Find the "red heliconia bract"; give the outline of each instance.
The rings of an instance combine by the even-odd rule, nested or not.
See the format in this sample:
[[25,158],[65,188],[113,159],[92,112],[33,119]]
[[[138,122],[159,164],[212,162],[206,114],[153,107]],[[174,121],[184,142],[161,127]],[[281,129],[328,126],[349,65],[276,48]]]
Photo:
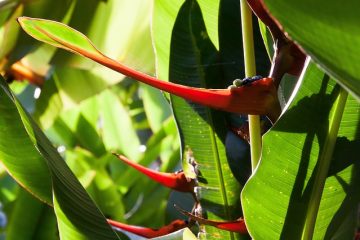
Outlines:
[[160,80],[156,78],[130,68],[106,56],[99,51],[95,53],[86,50],[67,42],[52,34],[36,26],[35,27],[42,33],[68,50],[77,53],[127,76],[159,89],[199,104],[220,110],[242,114],[266,115],[274,122],[280,114],[281,110],[277,95],[277,90],[271,78],[265,78],[245,86],[229,89],[208,89],[191,87]]
[[173,206],[183,214],[187,216],[191,219],[198,222],[199,223],[205,225],[209,225],[217,228],[220,229],[228,231],[235,232],[243,234],[247,234],[248,233],[244,219],[241,218],[234,221],[230,221],[226,222],[209,220],[195,215],[186,211],[175,205]]
[[189,226],[189,222],[182,220],[175,220],[169,224],[158,229],[149,228],[137,226],[130,225],[119,222],[109,219],[108,218],[108,223],[112,226],[132,233],[143,237],[149,238],[153,238],[163,236],[184,228]]
[[186,178],[184,172],[172,173],[166,173],[160,172],[147,168],[132,161],[128,159],[124,156],[114,153],[113,153],[117,158],[121,160],[128,165],[132,167],[141,172],[153,180],[161,184],[166,187],[170,188],[177,191],[184,192],[188,192],[193,193],[194,191],[195,184],[195,180]]

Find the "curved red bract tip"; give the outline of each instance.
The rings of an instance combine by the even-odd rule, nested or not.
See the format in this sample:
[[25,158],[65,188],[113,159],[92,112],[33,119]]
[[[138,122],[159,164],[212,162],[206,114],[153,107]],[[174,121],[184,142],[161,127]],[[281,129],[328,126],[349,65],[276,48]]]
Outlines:
[[210,220],[200,217],[186,211],[175,205],[173,206],[183,214],[187,216],[191,219],[196,221],[201,224],[208,225],[224,230],[243,234],[247,234],[248,233],[245,222],[241,217],[240,219],[233,221],[223,222]]
[[128,159],[124,156],[114,153],[113,153],[116,157],[128,165],[132,167],[146,175],[153,180],[161,184],[166,187],[182,192],[189,192],[193,193],[195,185],[195,180],[193,179],[187,179],[184,173],[185,172],[173,173],[166,173],[160,172],[147,168],[132,161]]
[[153,238],[163,236],[171,233],[189,226],[187,225],[189,225],[187,221],[181,220],[175,220],[169,224],[158,229],[149,228],[137,226],[130,225],[119,222],[109,219],[107,219],[107,221],[111,226],[130,232],[143,237],[149,238]]
[[229,231],[236,232],[244,234],[247,234],[248,232],[245,223],[246,222],[242,219],[239,220],[230,222],[217,222],[217,225],[214,227],[216,227],[223,230]]

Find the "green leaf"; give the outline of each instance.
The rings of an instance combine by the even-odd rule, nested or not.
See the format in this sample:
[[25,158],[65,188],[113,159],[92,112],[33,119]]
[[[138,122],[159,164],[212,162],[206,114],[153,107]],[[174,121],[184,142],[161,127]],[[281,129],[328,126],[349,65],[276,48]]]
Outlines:
[[[16,201],[16,199],[18,192],[19,187],[12,177],[8,175],[3,165],[0,170],[1,173],[0,178],[0,200],[3,205],[5,209],[9,203],[10,206],[15,199]],[[5,211],[7,214],[6,210]]]
[[[1,159],[9,172],[20,184],[24,186],[41,199],[54,204],[61,238],[68,239],[118,239],[117,235],[115,234],[107,223],[105,218],[92,201],[84,189],[56,150],[34,122],[32,120],[9,90],[4,80],[0,79],[1,116],[0,121],[2,139],[0,152]],[[21,151],[18,150],[17,146],[21,146]]]
[[124,208],[122,202],[122,196],[111,178],[105,169],[109,160],[113,158],[112,154],[107,154],[100,158],[95,157],[89,152],[76,146],[75,149],[66,151],[66,162],[82,184],[93,198],[103,213],[109,218],[124,222]]
[[191,229],[185,228],[184,232],[183,233],[183,239],[185,240],[190,239],[188,240],[193,240],[197,239],[195,235],[189,230]]
[[56,121],[53,129],[52,129],[52,134],[56,136],[62,140],[57,139],[59,144],[69,148],[75,147],[77,144],[91,151],[95,155],[99,157],[103,155],[106,151],[105,147],[102,141],[101,142],[100,134],[98,130],[98,119],[99,105],[97,101],[97,97],[93,97],[81,103],[79,107],[68,111],[63,112],[60,116]]
[[360,70],[359,59],[360,51],[358,47],[360,43],[360,30],[357,26],[360,21],[360,16],[358,12],[360,5],[359,1],[355,0],[350,0],[345,3],[338,1],[325,1],[327,0],[313,1],[309,0],[303,1],[292,0],[288,1],[264,0],[265,4],[272,15],[277,19],[284,29],[290,36],[294,40],[328,73],[334,77],[343,86],[352,93],[360,100]]
[[[151,1],[143,0],[122,1],[112,0],[103,1],[95,0],[77,1],[76,2],[71,19],[66,24],[74,28],[88,36],[103,53],[128,65],[136,68],[140,68],[144,72],[152,72],[154,68],[154,59],[151,44],[150,29]],[[97,65],[84,58],[62,51],[57,51],[52,61],[53,64],[79,67],[81,68],[92,69],[99,73],[103,67],[93,67]]]
[[144,105],[144,109],[152,131],[156,132],[160,129],[163,124],[164,121],[171,115],[171,111],[169,103],[166,100],[162,93],[158,90],[150,86],[143,84],[141,84],[142,96]]
[[[223,73],[224,88],[232,84],[233,80],[237,79],[241,79],[245,77],[244,58],[242,38],[241,20],[240,1],[236,0],[221,0],[220,2],[218,19],[219,25],[218,33],[219,35],[219,41],[220,63]],[[270,63],[258,25],[255,22],[257,17],[253,17],[254,22],[253,27],[256,67],[257,75],[267,76],[270,68]]]
[[40,219],[37,223],[38,228],[35,234],[34,239],[45,240],[52,240],[50,239],[58,240],[59,238],[59,232],[55,215],[54,210],[53,208],[49,206],[45,206],[42,212],[42,215]]
[[210,38],[216,49],[219,49],[219,36],[218,32],[219,24],[218,18],[219,14],[219,7],[221,0],[214,0],[210,1],[206,0],[197,0],[197,2],[201,10],[203,16],[203,20],[204,22],[208,37]]
[[[30,16],[40,18],[50,18],[54,20],[60,21],[65,20],[69,12],[71,13],[72,6],[75,1],[71,0],[58,1],[38,0],[39,1],[22,3],[21,4],[24,10],[23,11],[24,16]],[[14,48],[10,54],[9,59],[10,63],[18,61],[20,59],[30,52],[42,45],[37,41],[33,39],[23,32],[20,32],[19,34]],[[53,55],[54,51],[48,51],[49,55]]]
[[274,54],[274,50],[273,46],[274,46],[272,37],[270,32],[266,25],[259,19],[258,18],[258,22],[259,28],[263,41],[266,51],[268,54],[269,58],[273,58],[272,57]]
[[[41,219],[45,217],[45,211],[48,206],[41,202],[23,189],[20,189],[16,200],[13,208],[9,217],[9,221],[8,226],[6,229],[6,239],[13,240],[26,240],[30,238],[35,238],[36,234],[46,230],[39,225]],[[53,230],[53,235],[51,239],[56,239],[56,225],[54,221],[54,226],[49,226],[48,230]],[[18,230],[21,229],[21,231]]]
[[169,53],[170,48],[172,31],[175,21],[178,12],[181,6],[184,2],[184,0],[175,0],[168,4],[168,2],[163,0],[154,1],[154,12],[152,20],[153,24],[153,29],[154,47],[156,51],[156,74],[159,79],[168,80],[169,78],[169,67],[170,51]]
[[[38,40],[59,48],[62,48],[69,51],[73,52],[75,51],[54,40],[54,39],[65,39],[66,42],[73,47],[81,50],[82,52],[86,52],[98,56],[102,55],[94,46],[85,35],[71,28],[64,24],[57,22],[48,20],[32,18],[24,17],[19,17],[18,20],[22,28],[31,36]],[[51,39],[48,34],[52,35]]]
[[[149,18],[151,11],[151,2],[145,0],[123,1],[111,0],[105,1],[93,0],[89,2],[79,1],[73,1],[72,8],[72,13],[68,13],[67,19],[63,21],[82,32],[86,33],[102,51],[115,59],[119,59],[123,62],[137,68],[141,67],[141,71],[146,72],[153,72],[154,66],[154,58],[151,45]],[[56,52],[52,59],[51,64],[56,66],[50,80],[45,82],[45,88],[37,104],[37,111],[35,117],[41,120],[42,127],[46,129],[50,127],[57,115],[63,111],[76,106],[81,101],[98,93],[108,87],[121,81],[125,77],[113,71],[90,61],[84,58],[60,50]],[[28,54],[26,60],[35,65],[37,65],[32,63],[43,63],[45,57],[42,54],[40,59],[32,57]],[[55,50],[52,46],[44,45]],[[131,18],[131,24],[127,21]],[[118,31],[119,27],[123,30]],[[45,63],[50,62],[46,59]],[[52,82],[55,81],[56,85]]]
[[118,190],[117,186],[107,173],[104,168],[98,170],[96,176],[94,180],[94,185],[96,198],[100,208],[105,215],[110,217],[113,219],[120,221],[124,221],[124,207],[122,201],[122,196]]
[[46,129],[50,127],[58,116],[64,111],[78,107],[82,102],[94,96],[110,86],[115,84],[122,80],[123,77],[118,75],[114,76],[108,72],[104,71],[102,76],[97,75],[92,71],[66,67],[56,67],[50,79],[45,82],[40,97],[36,102],[36,110],[34,114],[35,119],[40,122],[43,128]]
[[[220,112],[209,109],[184,100],[175,96],[171,96],[171,101],[174,113],[181,136],[183,159],[192,152],[197,163],[200,174],[198,177],[199,183],[198,192],[202,208],[209,219],[218,219],[227,220],[234,219],[240,216],[239,205],[239,185],[230,171],[225,152],[224,140],[226,134],[225,115]],[[197,2],[192,0],[184,2],[179,11],[174,26],[172,35],[170,52],[169,79],[176,79],[177,83],[190,86],[209,88],[218,88],[222,86],[220,70],[217,60],[218,54],[217,50],[207,34],[200,7]],[[210,239],[215,237],[219,234],[228,239],[237,239],[238,235],[206,226],[206,237]],[[162,51],[167,51],[165,47]],[[169,66],[160,66],[164,68]],[[170,3],[162,3],[166,5]]]
[[[262,158],[256,171],[244,188],[241,196],[246,224],[251,235],[255,239],[301,239],[306,221],[309,217],[308,208],[316,203],[310,201],[316,178],[319,173],[319,159],[324,153],[324,146],[329,139],[329,127],[333,124],[331,118],[334,110],[333,106],[339,93],[339,86],[312,63],[310,63],[304,75],[300,88],[295,97],[286,111],[267,134],[263,138]],[[318,211],[313,239],[332,239],[341,224],[348,216],[360,200],[360,192],[356,184],[360,178],[360,164],[356,150],[360,147],[359,130],[359,115],[360,105],[355,99],[349,98],[346,103],[345,110],[337,137],[330,167],[323,191]],[[315,189],[315,191],[322,191],[322,189]],[[350,229],[353,233],[355,229]]]
[[[143,194],[137,202],[140,205],[136,206],[133,201],[131,206],[136,207],[136,212],[133,210],[128,219],[127,219],[129,223],[142,226],[146,225],[147,227],[158,228],[164,225],[164,221],[167,199],[170,190],[165,188],[161,186],[151,186],[142,184],[138,186],[138,190],[137,194],[139,197],[139,191]],[[145,185],[145,192],[143,193]],[[158,206],[155,209],[154,206]]]
[[113,92],[109,90],[105,90],[99,97],[100,107],[100,117],[102,122],[103,136],[104,143],[108,151],[115,151],[121,149],[123,152],[123,154],[130,158],[135,160],[139,158],[140,154],[139,148],[140,142],[135,130],[131,119],[128,111],[117,96]]
[[24,124],[22,117],[25,113],[22,108],[18,109],[16,101],[1,78],[0,99],[0,127],[1,134],[0,143],[0,159],[7,169],[11,174],[13,178],[29,191],[43,201],[47,203],[51,204],[52,200],[51,193],[51,176],[47,165],[43,158],[34,146],[33,141],[34,140],[33,131],[29,123]]
[[195,235],[191,232],[189,228],[185,228],[180,230],[179,230],[175,232],[161,237],[153,238],[155,240],[195,240],[197,239]]
[[0,59],[3,59],[15,46],[16,40],[19,32],[19,28],[16,25],[15,19],[21,15],[23,11],[23,7],[24,6],[20,5],[13,8],[0,9],[0,14],[4,17],[6,17],[6,21],[0,23]]
[[75,175],[79,180],[84,187],[84,188],[88,190],[89,186],[93,182],[96,175],[96,171],[98,168],[99,163],[98,160],[100,159],[95,158],[91,153],[81,148],[77,147],[74,149],[67,149],[65,153],[65,157],[66,161],[67,164]]
[[[153,31],[154,47],[156,51],[156,71],[158,79],[169,80],[169,66],[171,38],[176,18],[180,8],[185,1],[183,0],[177,0],[171,1],[171,5],[169,2],[162,0],[158,0],[154,2],[154,12],[152,18],[152,27]],[[202,10],[205,11],[204,15],[204,19],[207,31],[209,32],[208,36],[213,42],[217,49],[219,47],[219,42],[217,33],[218,23],[217,18],[219,10],[219,0],[215,0],[211,1],[201,0],[199,4]]]

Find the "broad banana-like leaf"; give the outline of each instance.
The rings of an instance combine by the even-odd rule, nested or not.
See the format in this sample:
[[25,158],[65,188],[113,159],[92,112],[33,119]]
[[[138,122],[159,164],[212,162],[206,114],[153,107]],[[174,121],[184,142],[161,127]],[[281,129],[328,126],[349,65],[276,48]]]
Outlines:
[[13,176],[18,183],[40,199],[54,206],[55,211],[58,223],[60,237],[64,239],[119,239],[115,233],[107,223],[105,218],[93,202],[86,192],[59,154],[39,128],[25,111],[2,78],[0,80],[0,107],[1,115],[0,122],[1,130],[0,159],[6,167],[9,174]]
[[270,13],[275,17],[282,27],[284,31],[304,49],[314,60],[318,64],[338,82],[356,96],[359,101],[360,97],[360,52],[359,48],[360,40],[360,30],[357,26],[360,21],[360,16],[358,12],[360,6],[360,2],[356,0],[350,0],[345,2],[320,0],[318,1],[304,0],[300,1],[294,0],[287,1],[263,0]]
[[185,228],[180,230],[179,230],[173,233],[160,237],[154,238],[154,240],[195,240],[197,239],[195,235],[191,232],[189,228]]
[[[353,213],[360,200],[360,192],[357,184],[360,179],[360,161],[358,151],[360,145],[359,130],[360,104],[353,98],[349,97],[345,103],[338,100],[341,95],[340,86],[312,63],[310,63],[297,86],[298,90],[290,105],[273,127],[263,138],[262,158],[255,172],[242,191],[242,201],[245,220],[251,236],[255,239],[309,239],[306,233],[313,229],[313,239],[332,239],[338,231],[352,235],[355,231],[352,224],[346,224],[353,227],[345,229],[343,222],[356,222]],[[322,201],[313,201],[315,194],[320,194]],[[336,119],[336,114],[340,114],[344,111],[342,118]],[[330,165],[330,169],[324,168],[324,163]],[[316,223],[311,223],[316,217]],[[324,185],[319,184],[320,180]]]
[[[209,219],[234,219],[240,216],[238,197],[239,191],[239,184],[233,176],[228,164],[225,152],[225,141],[226,131],[224,114],[171,95],[170,99],[181,136],[183,158],[185,162],[193,157],[197,164],[200,173],[198,177],[199,183],[198,192],[203,211]],[[170,81],[189,86],[211,88],[222,88],[221,73],[217,60],[219,55],[217,49],[208,36],[201,9],[197,1],[185,1],[178,11],[172,31],[171,41],[169,50],[162,46],[157,46],[160,52],[168,51],[170,66],[157,64],[160,69],[168,68]],[[226,238],[233,239],[240,238],[237,234],[219,230],[211,227],[206,227],[206,237],[210,239],[220,235]],[[166,1],[158,1],[159,8],[169,5]],[[161,40],[157,41],[157,32],[154,33],[156,47]],[[188,163],[182,164],[185,170]],[[215,16],[212,21],[217,21]],[[161,18],[161,15],[154,18]]]

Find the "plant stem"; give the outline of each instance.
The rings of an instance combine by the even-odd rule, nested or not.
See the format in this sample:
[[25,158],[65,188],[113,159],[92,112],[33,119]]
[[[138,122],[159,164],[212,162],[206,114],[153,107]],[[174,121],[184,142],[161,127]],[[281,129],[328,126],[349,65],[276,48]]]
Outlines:
[[0,60],[0,73],[2,73],[3,72],[6,65],[8,61],[7,58],[4,58]]
[[[252,19],[252,13],[250,8],[245,0],[241,0],[241,17],[242,27],[243,45],[244,53],[245,73],[246,77],[252,76],[256,75],[256,70],[254,48],[253,34]],[[260,118],[258,115],[249,115],[248,120],[249,118],[249,129],[250,139],[251,157],[252,171],[254,171],[260,159],[261,151],[261,141]]]
[[304,227],[302,236],[302,240],[311,240],[315,229],[316,218],[318,213],[319,208],[322,194],[329,168],[336,142],[339,128],[347,99],[348,94],[347,91],[342,88],[341,87],[338,97],[334,105],[334,109],[329,123],[329,127],[328,134],[325,140],[323,148],[318,160],[318,168],[314,183],[311,194]]

